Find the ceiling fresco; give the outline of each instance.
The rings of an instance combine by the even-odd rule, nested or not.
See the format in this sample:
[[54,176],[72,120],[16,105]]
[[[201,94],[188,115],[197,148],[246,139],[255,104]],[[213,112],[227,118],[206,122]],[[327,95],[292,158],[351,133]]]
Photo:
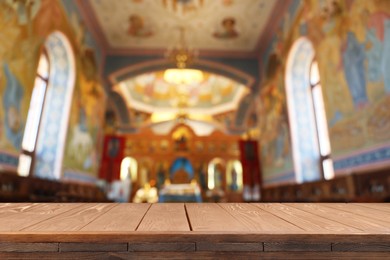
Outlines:
[[186,40],[189,46],[199,49],[226,51],[254,51],[266,27],[268,21],[278,0],[126,0],[88,0],[88,5],[91,9],[97,25],[110,49],[164,49],[175,46],[179,40],[179,28],[184,28]]
[[149,113],[160,112],[177,113],[182,112],[186,113],[205,114],[213,115],[222,113],[227,111],[236,110],[240,100],[249,93],[249,89],[243,85],[226,77],[211,73],[203,72],[203,79],[200,83],[188,84],[179,84],[169,83],[164,80],[164,71],[156,71],[158,72],[147,73],[131,78],[121,82],[115,86],[115,90],[121,94],[130,108]]

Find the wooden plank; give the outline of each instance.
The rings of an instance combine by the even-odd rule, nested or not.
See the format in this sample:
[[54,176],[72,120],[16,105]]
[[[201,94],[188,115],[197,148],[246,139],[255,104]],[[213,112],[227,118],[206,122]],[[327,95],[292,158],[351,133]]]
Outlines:
[[[19,209],[14,208],[10,214],[6,214],[6,210],[2,212],[4,213],[0,215],[0,223],[3,223],[0,226],[0,231],[3,232],[17,231],[22,230],[27,227],[31,226],[54,217],[70,210],[80,207],[83,204],[73,204],[51,203],[43,203],[41,204],[30,204],[30,206],[21,205]],[[15,210],[19,213],[14,213]]]
[[390,203],[353,203],[353,205],[359,205],[357,206],[367,207],[373,209],[375,209],[381,211],[385,211],[389,213],[390,213]]
[[186,204],[186,208],[189,220],[193,231],[212,231],[210,232],[219,231],[241,231],[246,232],[251,230],[251,228],[243,224],[236,219],[220,206],[217,204],[212,203],[202,204],[195,204]]
[[151,205],[149,204],[121,203],[116,205],[105,214],[101,215],[90,223],[81,229],[81,231],[135,231],[137,227],[140,223],[142,219]]
[[129,243],[128,247],[128,251],[135,252],[194,252],[196,249],[195,243],[185,242],[167,242],[169,243],[163,242],[158,242],[150,243],[146,242],[142,243]]
[[[376,233],[384,233],[386,234],[390,232],[390,223],[366,217],[330,207],[327,207],[321,204],[309,204],[293,203],[288,205],[296,208],[325,218],[331,220],[356,228],[365,232]],[[348,208],[349,204],[344,207]]]
[[157,204],[153,204],[149,209],[137,229],[137,231],[191,231],[187,220],[185,209],[183,203],[165,203],[163,204],[159,203]]
[[390,223],[390,212],[380,209],[384,209],[386,204],[383,204],[384,207],[367,207],[365,206],[370,204],[360,204],[350,203],[346,204],[334,203],[323,203],[321,205],[339,210],[344,212],[348,212],[357,215],[366,217],[375,220],[377,220]]
[[263,247],[263,243],[241,243],[221,242],[197,242],[196,245],[197,251],[215,251],[246,252],[260,252],[264,250]]
[[250,230],[257,231],[275,233],[299,233],[303,231],[303,229],[293,225],[285,220],[273,215],[268,212],[261,209],[250,204],[240,203],[221,203],[220,206],[224,209],[236,219],[244,226],[248,227]]
[[128,246],[127,243],[112,243],[109,242],[105,243],[60,243],[59,246],[59,251],[62,252],[122,252],[127,251]]
[[315,233],[322,234],[320,233],[330,234],[357,233],[361,233],[362,231],[358,229],[318,216],[292,207],[287,204],[274,203],[264,204],[260,204],[256,203],[254,205],[275,215],[303,229],[309,233]]
[[[103,203],[84,203],[80,206],[65,212],[64,213],[51,218],[21,230],[26,231],[38,231],[42,232],[44,231],[48,232],[73,231],[77,231],[87,225],[95,219],[106,212],[110,209],[115,206],[115,204]],[[64,205],[69,205],[67,204],[61,204]]]
[[13,252],[7,253],[0,253],[0,259],[66,259],[75,259],[79,260],[88,259],[142,259],[192,259],[196,260],[201,259],[262,259],[266,260],[285,259],[303,259],[307,260],[318,259],[346,259],[377,260],[389,259],[390,253],[386,252],[301,252],[297,253],[285,252],[235,252],[213,251],[192,252],[194,253],[182,252],[101,252],[59,252],[55,253],[51,252],[43,253],[17,253]]
[[322,252],[331,251],[331,243],[320,243],[288,242],[265,242],[264,245],[264,251],[276,252],[280,251],[285,252]]
[[0,203],[0,216],[12,214],[16,214],[21,213],[25,211],[27,211],[35,206],[37,206],[37,204],[29,203]]
[[390,252],[390,244],[388,243],[384,243],[379,242],[375,243],[333,243],[332,246],[332,251],[336,251],[355,252],[355,251],[362,252]]
[[59,248],[59,243],[0,243],[0,252],[57,252]]

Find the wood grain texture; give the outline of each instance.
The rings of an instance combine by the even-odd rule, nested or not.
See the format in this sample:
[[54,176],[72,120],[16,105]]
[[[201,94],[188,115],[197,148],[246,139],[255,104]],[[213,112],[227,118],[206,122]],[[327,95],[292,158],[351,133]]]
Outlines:
[[156,242],[154,243],[129,243],[128,250],[128,251],[137,252],[193,252],[197,249],[195,243],[184,242],[172,242],[168,243],[164,242]]
[[358,206],[367,207],[373,209],[390,213],[390,203],[355,203],[351,205],[355,205]]
[[57,252],[59,249],[59,243],[0,243],[0,252]]
[[322,252],[331,251],[331,243],[312,243],[290,242],[265,242],[264,245],[264,251],[269,251],[274,252],[278,251],[287,252]]
[[378,220],[388,222],[390,223],[390,211],[387,210],[389,205],[390,204],[383,203],[382,206],[376,207],[376,205],[369,203],[350,203],[346,204],[332,203],[323,203],[325,204],[320,204],[322,205],[336,209],[343,212],[350,212],[350,213],[366,217],[374,220]]
[[[48,232],[69,231],[77,231],[87,225],[102,214],[103,214],[110,209],[115,206],[115,204],[103,203],[84,203],[79,206],[65,212],[57,215],[51,218],[21,230],[26,231],[44,231]],[[71,204],[60,204],[63,205],[73,205]]]
[[18,206],[17,208],[13,208],[10,213],[10,208],[6,209],[4,207],[3,212],[0,216],[0,232],[13,231],[18,231],[33,225],[52,218],[68,211],[82,206],[82,204],[71,204],[49,203],[43,203],[41,204],[30,204],[30,207],[23,204]]
[[35,207],[39,205],[40,204],[28,203],[0,203],[0,216],[12,214],[17,213],[21,213]]
[[135,231],[144,216],[151,205],[149,204],[137,204],[124,203],[120,204],[117,204],[103,215],[101,215],[90,223],[79,230],[81,231]]
[[238,220],[217,204],[197,204],[186,204],[186,208],[189,220],[193,231],[250,231],[251,228],[239,222]]
[[197,251],[223,251],[244,252],[256,252],[263,251],[263,243],[231,243],[227,242],[221,243],[222,242],[217,243],[203,242],[197,242],[196,245]]
[[318,216],[295,208],[287,205],[289,203],[283,204],[278,203],[260,204],[254,204],[260,208],[273,214],[303,229],[309,233],[319,233],[317,234],[326,233],[330,234],[345,233],[357,233],[361,232],[361,230]]
[[345,225],[353,227],[365,232],[374,233],[385,233],[385,234],[390,232],[390,223],[383,221],[363,216],[353,213],[346,211],[339,210],[331,207],[327,207],[322,204],[303,204],[297,203],[288,205],[296,208],[333,221],[341,223]]
[[101,259],[185,259],[192,259],[196,260],[201,259],[261,259],[270,260],[303,259],[307,260],[320,259],[326,260],[333,259],[344,259],[377,260],[389,259],[390,253],[386,252],[299,252],[295,253],[289,252],[242,252],[205,251],[192,253],[184,252],[104,252],[66,252],[54,253],[50,252],[44,253],[0,253],[0,259],[66,259],[88,260]]
[[59,246],[59,251],[62,252],[120,252],[127,251],[128,247],[127,243],[112,243],[109,242],[105,243],[60,243]]
[[256,207],[250,204],[238,203],[221,203],[223,204],[218,204],[244,226],[248,227],[250,230],[257,231],[273,233],[299,233],[304,230],[278,217]]
[[390,252],[390,244],[388,243],[382,243],[379,242],[375,243],[333,243],[332,246],[332,251],[339,251],[354,252],[358,251],[359,252]]
[[0,232],[0,260],[16,256],[20,259],[26,258],[59,259],[63,257],[79,259],[125,259],[176,258],[180,259],[219,258],[306,259],[361,259],[390,258],[390,234],[388,221],[370,217],[377,213],[383,218],[388,216],[387,210],[381,210],[381,203],[372,207],[362,204],[329,204],[265,203],[247,204],[243,203],[205,204],[109,204],[88,204],[0,204],[0,220],[9,220],[10,222],[0,222],[0,228],[12,222],[13,217],[21,224],[21,220],[40,221],[21,230],[16,229],[12,231]]
[[167,203],[165,204],[153,204],[149,209],[137,229],[137,231],[191,231],[187,219],[185,209],[183,203]]

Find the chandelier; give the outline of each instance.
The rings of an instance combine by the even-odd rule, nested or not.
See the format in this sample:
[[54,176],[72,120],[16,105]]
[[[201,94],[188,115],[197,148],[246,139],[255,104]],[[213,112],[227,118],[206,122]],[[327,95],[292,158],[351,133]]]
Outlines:
[[187,45],[185,38],[185,27],[179,27],[180,34],[179,37],[179,41],[176,47],[172,49],[168,49],[165,55],[168,60],[174,64],[176,68],[168,69],[164,72],[164,80],[169,83],[176,84],[198,84],[203,81],[204,77],[202,71],[188,68],[194,61],[198,57],[198,52]]

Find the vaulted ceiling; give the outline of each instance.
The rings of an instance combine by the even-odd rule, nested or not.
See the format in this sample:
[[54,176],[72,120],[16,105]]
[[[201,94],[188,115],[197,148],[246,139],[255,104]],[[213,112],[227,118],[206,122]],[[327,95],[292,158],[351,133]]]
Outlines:
[[[121,109],[135,110],[146,113],[177,110],[183,112],[183,100],[185,100],[186,113],[200,113],[217,118],[221,115],[239,110],[239,103],[254,85],[258,84],[256,77],[260,74],[259,67],[260,53],[265,50],[275,30],[277,22],[290,1],[286,0],[78,0],[78,5],[90,29],[101,47],[105,62],[103,70],[106,77],[111,79],[109,88],[121,97],[111,102],[118,106],[120,98],[125,104]],[[208,61],[199,64],[208,66],[197,66],[204,72],[205,78],[199,85],[177,86],[165,82],[162,76],[164,69],[170,66],[163,62],[167,50],[177,47],[180,42],[181,31],[187,46],[197,51],[199,60]],[[150,68],[142,68],[146,63]]]
[[84,0],[79,2],[106,52],[115,51],[133,52],[152,51],[163,51],[167,48],[175,46],[178,40],[180,26],[186,29],[186,39],[190,46],[199,50],[204,53],[213,52],[221,52],[229,57],[229,53],[236,52],[251,53],[256,51],[267,36],[268,26],[279,10],[282,1],[274,0]]

